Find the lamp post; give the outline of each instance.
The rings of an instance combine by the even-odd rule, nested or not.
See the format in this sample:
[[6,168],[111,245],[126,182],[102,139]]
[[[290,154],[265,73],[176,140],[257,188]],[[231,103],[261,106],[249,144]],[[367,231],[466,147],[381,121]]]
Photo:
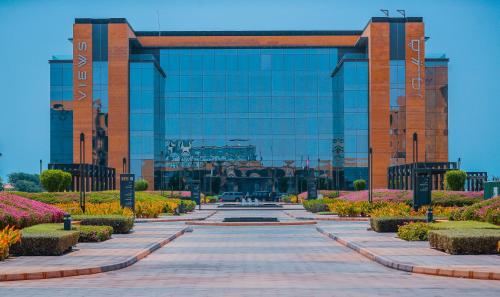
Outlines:
[[371,203],[372,203],[373,199],[373,195],[372,197],[373,191],[373,169],[372,171],[373,163],[373,151],[372,147],[369,147],[369,183],[368,202]]
[[127,159],[124,157],[122,160],[122,173],[127,173]]
[[80,194],[80,206],[82,210],[83,213],[85,213],[85,186],[84,171],[85,159],[84,161],[85,155],[85,137],[84,132],[80,133],[80,160],[79,158],[80,164]]
[[40,177],[42,173],[42,166],[43,162],[42,164],[42,159],[40,159],[39,164],[39,173]]

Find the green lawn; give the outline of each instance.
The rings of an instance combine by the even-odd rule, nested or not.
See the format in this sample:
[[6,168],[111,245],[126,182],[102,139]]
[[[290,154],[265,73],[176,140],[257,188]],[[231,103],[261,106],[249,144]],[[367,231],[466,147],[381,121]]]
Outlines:
[[65,231],[63,228],[63,224],[57,223],[53,224],[40,224],[29,227],[22,229],[22,234],[25,235],[35,235],[40,234],[54,236],[60,236],[71,232],[73,231]]
[[446,221],[442,222],[438,222],[432,223],[430,224],[433,229],[500,229],[500,226],[497,226],[489,223],[476,221]]

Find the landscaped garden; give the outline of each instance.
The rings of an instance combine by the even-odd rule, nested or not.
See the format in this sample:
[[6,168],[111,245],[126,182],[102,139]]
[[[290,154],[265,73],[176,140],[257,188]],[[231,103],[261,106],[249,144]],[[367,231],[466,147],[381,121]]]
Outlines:
[[[136,191],[135,211],[120,206],[120,191],[86,192],[85,214],[83,213],[79,203],[79,193],[75,192],[0,192],[0,260],[7,258],[9,254],[20,255],[61,255],[68,251],[79,242],[98,242],[110,239],[112,234],[127,234],[133,227],[135,218],[156,218],[161,215],[177,215],[193,211],[197,203],[186,199],[182,192],[167,192],[165,196],[157,192]],[[64,230],[62,222],[65,213],[70,214],[74,223],[71,230]],[[60,190],[64,187],[55,180],[50,180],[53,184],[52,189]]]
[[368,203],[368,191],[340,192],[337,198],[329,198],[328,192],[322,193],[325,198],[303,201],[303,205],[306,210],[318,214],[333,214],[343,217],[369,217],[371,229],[376,232],[396,232],[399,238],[409,241],[429,241],[430,247],[452,254],[488,254],[500,252],[500,197],[483,200],[483,192],[470,192],[462,191],[464,182],[463,175],[459,172],[449,172],[446,186],[453,190],[441,191],[432,191],[431,203],[433,216],[436,221],[428,223],[427,213],[429,206],[420,207],[417,211],[412,208],[412,191],[379,189],[373,191],[373,203]]

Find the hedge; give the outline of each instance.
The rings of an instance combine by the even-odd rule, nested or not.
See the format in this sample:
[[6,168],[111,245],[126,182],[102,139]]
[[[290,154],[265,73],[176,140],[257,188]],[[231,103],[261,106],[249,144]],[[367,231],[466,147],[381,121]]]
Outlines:
[[329,211],[329,207],[328,204],[333,202],[333,200],[325,198],[321,199],[309,200],[305,200],[303,203],[304,208],[308,211],[309,211],[313,213],[321,212],[325,212]]
[[11,246],[11,253],[18,256],[54,256],[61,255],[72,249],[72,247],[78,243],[79,236],[80,232],[77,230],[65,231],[62,224],[41,224],[22,229],[21,242]]
[[355,191],[359,191],[367,189],[366,188],[366,181],[363,179],[357,179],[359,180],[355,180],[353,183]]
[[140,180],[135,181],[135,191],[143,191],[147,190],[147,189],[149,185],[147,181],[143,179],[138,179]]
[[125,216],[113,215],[77,215],[72,217],[74,221],[80,221],[80,225],[105,226],[111,226],[113,229],[113,233],[118,234],[124,234],[129,233],[133,226],[134,222],[134,218]]
[[500,240],[500,230],[492,229],[450,229],[446,230],[433,230],[428,233],[430,247],[452,254],[460,255],[465,254],[497,254],[498,243]]
[[99,242],[107,240],[111,238],[111,234],[113,233],[113,228],[110,226],[99,226],[85,225],[81,225],[76,229],[80,232],[79,237],[79,242]]
[[372,229],[377,232],[398,232],[398,227],[411,222],[426,222],[426,219],[422,217],[371,217],[370,220],[370,224]]
[[463,191],[465,183],[467,176],[466,172],[461,170],[450,170],[445,173],[445,187],[447,190],[456,191]]
[[182,199],[180,200],[179,209],[179,213],[185,213],[194,211],[194,210],[196,206],[196,202],[195,202],[191,200],[186,200]]

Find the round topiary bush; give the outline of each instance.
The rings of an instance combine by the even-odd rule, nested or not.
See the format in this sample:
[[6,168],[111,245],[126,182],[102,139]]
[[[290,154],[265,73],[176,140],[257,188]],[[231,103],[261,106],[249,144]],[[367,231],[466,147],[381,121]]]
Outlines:
[[365,190],[366,188],[366,181],[362,179],[359,179],[354,181],[354,189],[357,191]]
[[40,177],[40,181],[44,189],[45,189],[49,192],[62,192],[70,186],[72,177],[70,173],[60,170],[56,170],[50,169],[52,170],[47,170],[43,171]]
[[445,186],[447,190],[456,191],[463,191],[465,183],[467,176],[466,172],[461,170],[451,170],[446,172],[445,177]]
[[140,179],[135,182],[135,190],[138,191],[143,191],[147,190],[148,186],[149,185],[147,181],[143,179]]

